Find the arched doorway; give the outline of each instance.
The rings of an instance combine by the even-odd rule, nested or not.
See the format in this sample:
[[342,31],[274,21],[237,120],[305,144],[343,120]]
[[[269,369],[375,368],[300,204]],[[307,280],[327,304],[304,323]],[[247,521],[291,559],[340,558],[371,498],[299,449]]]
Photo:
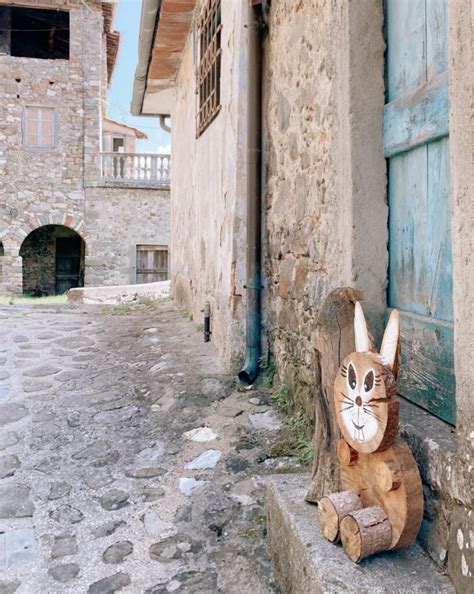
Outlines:
[[36,296],[55,295],[63,294],[70,288],[84,286],[84,264],[85,244],[81,237],[73,229],[60,225],[48,225],[36,229],[29,234],[23,242],[20,251],[20,255],[23,259],[23,293]]

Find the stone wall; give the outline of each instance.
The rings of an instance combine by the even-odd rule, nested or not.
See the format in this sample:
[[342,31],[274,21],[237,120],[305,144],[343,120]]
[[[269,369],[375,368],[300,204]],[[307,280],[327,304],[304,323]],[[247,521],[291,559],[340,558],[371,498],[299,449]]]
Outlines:
[[203,321],[202,308],[207,300],[211,305],[212,339],[219,349],[221,359],[227,368],[235,369],[242,361],[244,342],[245,291],[243,287],[245,278],[245,173],[246,113],[245,36],[244,17],[246,9],[246,2],[222,2],[221,109],[216,118],[202,135],[196,139],[196,98],[195,91],[196,45],[190,32],[177,78],[175,103],[173,111],[172,155],[174,175],[171,180],[171,271],[172,289],[177,302],[188,309],[196,321]]
[[[17,258],[23,239],[34,229],[45,224],[65,224],[80,233],[83,226],[84,214],[84,186],[97,180],[97,155],[100,149],[101,100],[106,84],[101,65],[105,50],[102,13],[99,5],[71,0],[65,4],[62,0],[47,0],[31,4],[35,7],[50,8],[70,8],[70,60],[46,60],[13,57],[8,55],[0,55],[0,102],[2,113],[0,124],[0,238],[3,242],[7,258]],[[23,113],[26,106],[54,107],[58,126],[57,145],[55,149],[32,149],[23,146]],[[14,287],[16,282],[10,274],[9,283]],[[9,4],[3,0],[0,4]]]
[[[70,60],[44,60],[0,55],[0,105],[2,113],[0,120],[0,239],[4,248],[0,293],[21,293],[24,266],[20,255],[21,245],[31,232],[46,225],[62,225],[78,233],[86,243],[86,284],[117,284],[135,282],[133,246],[137,243],[150,244],[168,244],[169,222],[169,192],[138,189],[125,185],[121,187],[99,187],[98,158],[101,146],[101,122],[106,109],[107,80],[106,51],[101,4],[93,0],[26,0],[22,4],[38,8],[70,9]],[[42,106],[55,108],[58,126],[57,143],[55,149],[32,149],[23,146],[23,114],[25,106]],[[12,3],[0,0],[0,6]]]
[[471,361],[474,330],[474,275],[473,270],[474,236],[473,176],[472,157],[473,143],[472,118],[473,74],[474,70],[473,55],[472,3],[468,0],[449,1],[449,83],[451,107],[450,135],[453,263],[454,292],[453,297],[455,328],[455,341],[454,346],[456,381],[456,397],[458,425],[456,429],[457,439],[457,452],[452,465],[447,466],[453,503],[450,516],[448,569],[458,592],[471,592],[474,570],[474,528],[473,497],[474,419],[472,388],[474,381],[474,371]]
[[[385,304],[384,294],[387,262],[387,210],[385,202],[385,167],[381,147],[381,129],[383,101],[383,58],[382,15],[380,3],[375,0],[364,3],[365,9],[355,11],[345,2],[297,2],[278,0],[272,3],[269,20],[269,32],[264,45],[265,187],[264,262],[267,290],[265,294],[266,325],[269,348],[275,358],[279,379],[290,388],[311,419],[313,415],[313,398],[318,389],[319,363],[312,336],[321,304],[330,291],[340,286],[350,286],[364,290],[366,314],[372,327],[380,334],[380,322]],[[378,258],[366,259],[367,245],[379,245]],[[371,224],[359,210],[372,210]],[[360,83],[359,72],[364,66],[365,73]],[[370,121],[370,133],[365,127]]]
[[126,284],[136,283],[136,245],[143,244],[170,245],[169,231],[170,209],[169,190],[160,190],[117,187],[94,187],[86,189],[86,205],[85,222],[88,238],[87,247],[85,285],[90,286]]

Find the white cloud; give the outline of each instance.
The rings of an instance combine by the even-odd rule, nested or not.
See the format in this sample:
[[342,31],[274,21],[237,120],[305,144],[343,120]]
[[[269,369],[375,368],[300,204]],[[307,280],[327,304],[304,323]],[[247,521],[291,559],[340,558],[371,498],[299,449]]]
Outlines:
[[170,154],[171,152],[171,144],[169,143],[165,145],[159,145],[156,151],[155,152],[159,154]]

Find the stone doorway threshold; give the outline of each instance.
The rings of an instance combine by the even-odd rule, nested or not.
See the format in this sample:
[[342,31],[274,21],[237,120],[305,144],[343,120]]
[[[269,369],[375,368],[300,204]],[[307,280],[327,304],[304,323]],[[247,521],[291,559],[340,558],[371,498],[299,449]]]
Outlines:
[[269,478],[267,487],[268,505],[268,540],[276,581],[283,594],[307,594],[357,592],[374,594],[394,592],[416,594],[441,594],[454,593],[455,589],[448,577],[441,574],[417,544],[402,550],[381,554],[365,560],[358,565],[351,562],[340,545],[332,545],[322,536],[317,523],[316,506],[305,502],[304,498],[309,482],[309,475],[276,475]]

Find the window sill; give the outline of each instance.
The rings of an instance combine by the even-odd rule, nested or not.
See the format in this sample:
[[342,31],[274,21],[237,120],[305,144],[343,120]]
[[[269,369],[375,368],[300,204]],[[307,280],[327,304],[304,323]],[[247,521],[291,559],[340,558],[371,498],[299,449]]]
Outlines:
[[451,426],[401,397],[400,399],[400,435],[407,442],[411,449],[418,465],[423,482],[427,484],[434,490],[450,498],[454,497],[452,479],[455,473],[456,440],[455,429]]
[[31,147],[22,145],[22,149],[27,152],[38,153],[36,152],[43,153],[48,152],[52,153],[56,153],[59,152],[59,147]]

